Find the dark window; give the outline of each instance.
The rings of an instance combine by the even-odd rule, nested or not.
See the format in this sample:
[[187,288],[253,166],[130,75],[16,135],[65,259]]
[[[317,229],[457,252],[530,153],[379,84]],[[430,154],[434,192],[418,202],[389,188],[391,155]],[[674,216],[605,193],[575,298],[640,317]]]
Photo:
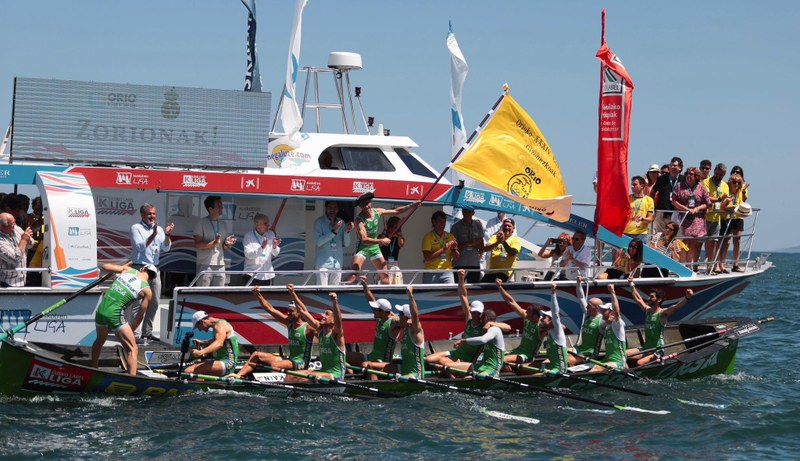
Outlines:
[[395,168],[379,148],[369,147],[356,147],[344,146],[339,148],[345,170],[373,171],[395,171]]
[[432,178],[436,179],[438,175],[405,149],[399,148],[395,148],[395,151],[403,162],[413,174]]

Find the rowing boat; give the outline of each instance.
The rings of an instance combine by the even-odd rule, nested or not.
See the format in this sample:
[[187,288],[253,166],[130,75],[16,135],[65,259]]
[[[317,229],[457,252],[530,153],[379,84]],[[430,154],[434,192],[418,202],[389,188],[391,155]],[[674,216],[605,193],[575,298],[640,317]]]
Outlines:
[[[143,369],[138,376],[127,375],[120,367],[93,368],[73,361],[29,343],[12,338],[0,344],[0,395],[33,396],[47,394],[88,394],[92,393],[135,396],[171,396],[215,390],[267,393],[274,395],[286,395],[305,390],[352,396],[368,395],[372,392],[364,389],[375,389],[385,394],[405,395],[426,391],[441,391],[445,386],[431,387],[419,382],[390,380],[368,381],[359,376],[345,381],[353,386],[344,387],[333,383],[293,383],[295,390],[268,384],[282,381],[281,373],[256,373],[254,381],[174,378]],[[733,372],[739,338],[761,331],[761,322],[743,318],[726,318],[678,322],[665,328],[665,337],[667,360],[625,370],[640,378],[663,379],[688,379]],[[560,387],[572,387],[589,386],[585,382],[558,376],[520,376],[505,373],[502,378],[531,386]],[[462,388],[484,390],[516,390],[517,386],[495,380],[473,379],[444,379],[431,376],[425,380]],[[591,379],[601,383],[613,383],[631,379],[620,373],[576,371],[569,376]],[[637,345],[643,332],[641,327],[634,327],[627,331],[630,348]],[[446,347],[448,342],[437,342],[430,347]]]

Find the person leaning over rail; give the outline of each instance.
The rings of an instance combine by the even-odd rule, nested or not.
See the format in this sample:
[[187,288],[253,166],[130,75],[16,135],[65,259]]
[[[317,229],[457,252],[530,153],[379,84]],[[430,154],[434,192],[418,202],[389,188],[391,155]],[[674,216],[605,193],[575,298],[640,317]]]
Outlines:
[[[109,332],[113,332],[124,348],[128,374],[136,375],[138,368],[138,347],[135,340],[134,331],[141,324],[153,296],[149,283],[157,277],[157,269],[153,266],[148,264],[134,270],[128,265],[121,266],[108,263],[101,266],[105,270],[119,274],[104,294],[95,315],[96,338],[92,346],[91,355],[91,362],[93,367],[98,368],[100,354]],[[141,301],[139,308],[131,323],[127,323],[123,310],[138,300]]]
[[190,365],[184,370],[188,373],[196,373],[223,376],[234,371],[238,358],[239,347],[238,342],[238,336],[230,324],[225,320],[211,317],[204,311],[196,311],[192,317],[193,327],[203,331],[212,331],[212,338],[205,340],[194,340],[196,348],[191,350],[192,358],[201,358],[206,355],[213,354],[212,358]]
[[236,373],[230,375],[239,379],[251,373],[260,364],[264,364],[274,369],[304,370],[308,368],[310,360],[313,341],[317,331],[314,326],[305,321],[302,317],[301,313],[303,309],[302,304],[293,289],[291,284],[286,288],[291,287],[290,292],[295,300],[289,304],[289,309],[287,315],[274,307],[261,293],[258,286],[254,287],[252,291],[262,307],[277,321],[286,326],[289,351],[288,357],[284,359],[271,353],[257,351],[252,354],[245,365]]

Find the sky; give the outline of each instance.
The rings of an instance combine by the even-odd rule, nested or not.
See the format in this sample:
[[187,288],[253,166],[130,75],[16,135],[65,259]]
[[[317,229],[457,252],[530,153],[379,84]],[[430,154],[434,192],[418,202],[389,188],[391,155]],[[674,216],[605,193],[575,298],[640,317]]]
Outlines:
[[[594,201],[591,181],[596,168],[599,65],[595,55],[600,43],[600,10],[607,8],[606,41],[626,67],[634,82],[629,151],[629,175],[643,174],[651,163],[662,165],[678,154],[687,166],[698,166],[702,159],[743,166],[753,208],[760,208],[755,249],[772,250],[800,245],[800,236],[784,230],[800,228],[800,213],[785,213],[772,200],[791,196],[793,172],[800,169],[799,147],[794,135],[800,125],[800,54],[797,50],[800,2],[779,0],[764,2],[729,0],[652,2],[419,0],[393,1],[311,0],[305,10],[300,65],[325,67],[330,51],[350,51],[362,54],[364,69],[351,74],[355,85],[362,86],[364,110],[396,135],[410,136],[420,147],[415,151],[437,169],[446,167],[450,154],[449,57],[445,42],[449,20],[470,68],[463,94],[463,116],[468,132],[476,127],[508,82],[513,96],[532,117],[547,138],[563,173],[568,193],[581,203]],[[14,76],[242,90],[245,70],[246,10],[239,0],[140,0],[133,2],[39,0],[35,2],[2,0],[0,8],[0,125],[5,129],[11,118]],[[281,93],[295,1],[257,1],[259,67],[265,92]]]

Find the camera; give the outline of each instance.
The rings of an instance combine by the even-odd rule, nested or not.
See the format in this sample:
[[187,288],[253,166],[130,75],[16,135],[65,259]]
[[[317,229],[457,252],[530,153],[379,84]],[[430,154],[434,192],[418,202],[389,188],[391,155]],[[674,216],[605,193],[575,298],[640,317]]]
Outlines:
[[558,245],[563,243],[566,241],[562,238],[556,238],[551,240],[554,245]]

